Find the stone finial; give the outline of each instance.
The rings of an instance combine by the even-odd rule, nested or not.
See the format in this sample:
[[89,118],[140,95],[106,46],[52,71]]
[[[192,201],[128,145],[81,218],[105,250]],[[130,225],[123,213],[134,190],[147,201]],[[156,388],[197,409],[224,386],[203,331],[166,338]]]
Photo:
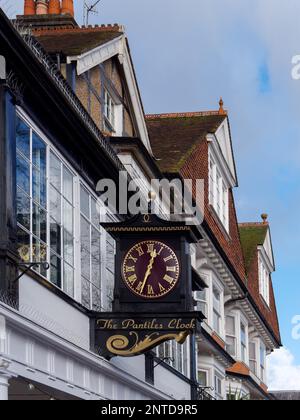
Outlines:
[[219,114],[221,115],[225,115],[226,113],[226,111],[224,109],[224,102],[222,98],[220,98],[219,105]]
[[261,219],[262,218],[264,224],[267,224],[268,222],[268,214],[264,213],[261,215]]

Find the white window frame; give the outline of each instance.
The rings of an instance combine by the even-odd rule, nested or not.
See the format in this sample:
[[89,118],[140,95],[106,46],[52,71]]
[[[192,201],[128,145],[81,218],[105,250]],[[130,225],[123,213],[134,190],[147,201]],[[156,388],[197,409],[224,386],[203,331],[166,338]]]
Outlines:
[[[258,369],[258,365],[257,348],[257,341],[249,339],[249,363],[250,371],[256,375],[257,377]],[[254,351],[255,353],[254,358],[251,358],[250,346],[253,345],[254,347]],[[254,369],[251,365],[251,364],[254,365]]]
[[190,341],[189,336],[184,344],[179,344],[174,340],[168,341],[159,346],[155,348],[156,356],[161,359],[170,358],[164,362],[166,363],[185,376],[189,378],[190,372]]
[[112,97],[112,96],[106,87],[104,89],[104,113],[103,113],[105,118],[113,130],[115,130],[116,116],[116,106],[115,102]]
[[260,294],[264,300],[267,305],[270,306],[270,274],[271,274],[267,264],[263,257],[262,253],[260,251],[259,254],[259,263],[258,261],[259,268],[258,266],[259,272],[259,288]]
[[[227,346],[227,337],[228,337],[234,340],[234,354],[232,354],[230,353],[231,356],[235,358],[237,355],[237,317],[233,314],[230,313],[225,316],[225,320],[226,338],[226,348]],[[228,332],[227,325],[227,318],[232,318],[234,321],[234,334]]]
[[[262,340],[260,340],[259,343],[259,377],[263,383],[266,383],[266,353],[267,355],[266,347]],[[263,358],[262,355],[262,350],[263,352]]]
[[[73,204],[74,212],[73,216],[74,254],[74,295],[71,297],[78,302],[82,303],[81,294],[81,266],[80,262],[81,258],[80,227],[81,214],[80,201],[80,189],[81,185],[87,190],[90,195],[96,199],[98,198],[95,192],[90,189],[86,183],[69,164],[59,151],[57,150],[43,133],[22,108],[17,107],[17,116],[25,122],[41,139],[45,143],[47,150],[47,171],[46,175],[47,189],[47,244],[47,261],[50,261],[50,227],[49,223],[50,201],[49,187],[50,183],[49,169],[50,161],[50,153],[52,152],[58,159],[73,175]],[[102,293],[101,298],[101,303],[105,310],[110,310],[110,305],[108,293],[107,294],[108,286],[105,279],[106,275],[101,276],[104,281],[101,285],[101,289]],[[101,275],[106,265],[106,238],[104,230],[101,240],[101,248],[103,245],[103,251],[100,253],[104,255],[104,259],[101,262]],[[63,291],[63,275],[62,278],[62,286],[61,288],[50,282],[50,273],[48,269],[47,275],[45,279],[55,287]],[[112,215],[108,214],[106,217],[115,219]],[[29,209],[32,213],[32,204]],[[32,196],[32,192],[30,192],[30,196]]]
[[[216,370],[214,373],[214,388],[215,398],[218,400],[224,400],[224,394],[223,396],[224,390],[224,379]],[[218,390],[216,386],[216,381],[219,381],[220,383],[221,388],[221,392],[218,392]]]
[[209,203],[214,209],[217,215],[223,226],[228,233],[229,229],[229,186],[225,176],[222,172],[221,166],[217,164],[217,159],[213,155],[211,150],[209,153]]

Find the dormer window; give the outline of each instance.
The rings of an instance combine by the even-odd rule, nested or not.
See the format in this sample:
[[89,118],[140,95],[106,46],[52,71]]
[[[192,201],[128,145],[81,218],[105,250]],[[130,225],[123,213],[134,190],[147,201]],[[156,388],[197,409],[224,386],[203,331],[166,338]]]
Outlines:
[[209,163],[209,203],[214,209],[220,220],[227,231],[228,231],[229,227],[228,206],[228,187],[220,169],[215,159],[210,154]]
[[267,304],[269,307],[270,303],[270,273],[265,262],[261,256],[259,258],[259,285],[260,293],[264,300]]
[[104,102],[105,100],[104,109],[104,115],[106,119],[106,123],[111,127],[108,127],[110,132],[111,130],[115,128],[115,104],[111,96],[107,90],[105,88],[104,97]]

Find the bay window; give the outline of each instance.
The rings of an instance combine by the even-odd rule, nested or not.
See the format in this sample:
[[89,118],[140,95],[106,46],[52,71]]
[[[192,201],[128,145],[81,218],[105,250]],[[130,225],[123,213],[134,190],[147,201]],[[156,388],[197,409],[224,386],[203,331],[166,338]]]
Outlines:
[[189,339],[182,345],[173,340],[174,341],[168,341],[161,345],[156,348],[156,356],[163,360],[172,367],[185,376],[188,377],[189,373],[189,363],[188,365],[189,351],[188,347]]
[[228,204],[228,193],[229,189],[221,172],[221,171],[212,155],[210,155],[209,158],[209,203],[213,207],[224,227],[228,232],[229,226],[229,220],[228,211],[229,213]]
[[43,136],[38,134],[38,130],[25,118],[17,117],[16,133],[17,158],[16,165],[17,195],[16,206],[18,229],[18,251],[23,262],[49,262],[49,271],[42,265],[35,269],[38,273],[67,294],[81,302],[85,307],[97,311],[110,309],[114,279],[114,258],[115,254],[114,241],[100,226],[100,220],[102,204],[92,192],[86,188],[81,180]]
[[197,310],[202,312],[207,319],[208,314],[207,299],[207,289],[203,289],[205,290],[195,292],[194,297],[195,300],[197,305]]
[[261,256],[259,258],[259,283],[260,293],[264,300],[267,304],[269,307],[270,301],[270,273],[266,265]]
[[236,342],[236,320],[234,316],[227,316],[226,319],[226,350],[232,357],[236,357],[236,347],[237,349]]
[[263,343],[261,341],[260,346],[260,378],[264,383],[265,381],[265,374],[266,356],[266,349]]
[[246,327],[242,322],[240,327],[241,331],[241,338],[240,336],[241,344],[241,359],[245,364],[247,361],[247,331]]
[[215,375],[214,382],[215,382],[214,386],[215,390],[215,398],[218,400],[223,400],[222,389],[222,384],[223,380],[222,379],[219,375]]
[[257,374],[257,358],[256,343],[254,342],[250,342],[249,345],[249,361],[250,370],[255,374]]
[[208,377],[208,371],[204,370],[198,370],[198,382],[200,386],[200,387],[204,388],[208,387],[208,382],[209,384]]
[[221,293],[218,288],[214,287],[213,288],[213,327],[216,333],[220,334],[221,335],[222,330],[221,325],[222,318],[221,311]]

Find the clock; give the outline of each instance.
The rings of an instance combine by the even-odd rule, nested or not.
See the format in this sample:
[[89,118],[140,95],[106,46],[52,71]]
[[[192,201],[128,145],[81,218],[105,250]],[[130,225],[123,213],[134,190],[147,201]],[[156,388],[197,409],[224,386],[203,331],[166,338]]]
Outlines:
[[171,247],[164,243],[155,240],[136,243],[127,253],[122,264],[122,276],[123,280],[130,291],[141,298],[150,299],[157,299],[165,296],[172,292],[176,287],[178,283],[180,274],[180,266],[178,258],[176,254]]

